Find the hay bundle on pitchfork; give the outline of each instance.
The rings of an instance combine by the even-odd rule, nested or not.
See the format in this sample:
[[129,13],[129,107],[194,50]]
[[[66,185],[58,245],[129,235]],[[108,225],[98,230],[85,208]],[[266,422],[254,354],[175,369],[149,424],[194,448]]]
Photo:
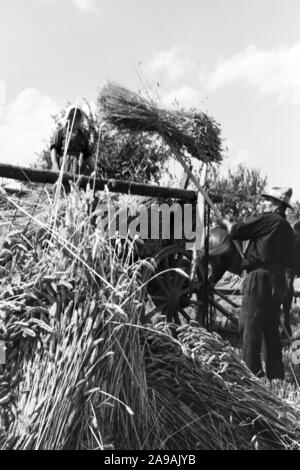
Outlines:
[[[222,145],[219,126],[214,120],[203,113],[190,113],[167,110],[160,108],[153,102],[148,101],[139,95],[121,86],[109,82],[103,89],[99,96],[98,103],[100,114],[111,124],[120,128],[135,131],[145,131],[158,133],[165,139],[174,155],[213,211],[218,221],[222,221],[222,216],[206,192],[190,169],[181,151],[185,149],[194,157],[207,163],[218,162],[222,161]],[[240,246],[236,248],[240,253]]]
[[222,158],[221,154],[222,150],[222,144],[220,136],[220,128],[214,119],[203,113],[166,110],[157,106],[154,102],[146,100],[140,95],[116,84],[108,83],[103,89],[99,96],[98,103],[100,114],[111,124],[122,129],[133,131],[137,131],[156,132],[179,150],[185,148],[194,157],[200,160],[208,162],[220,162]]

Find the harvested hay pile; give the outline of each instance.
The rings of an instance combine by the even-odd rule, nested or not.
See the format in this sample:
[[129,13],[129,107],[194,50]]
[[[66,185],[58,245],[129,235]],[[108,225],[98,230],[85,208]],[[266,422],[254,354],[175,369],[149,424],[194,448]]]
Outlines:
[[[37,225],[34,219],[36,217],[42,221],[48,220],[50,195],[40,186],[33,190],[26,189],[22,190],[4,190],[4,195],[0,193],[0,241],[3,241],[8,234],[13,232],[16,230],[20,230],[24,233],[32,234],[32,232],[36,230]],[[5,195],[6,192],[7,198]]]
[[191,155],[200,160],[211,162],[217,162],[221,161],[222,146],[219,125],[210,117],[203,113],[193,112],[173,111],[160,108],[153,102],[149,102],[138,94],[131,91],[123,87],[109,82],[103,89],[98,99],[98,105],[101,116],[113,125],[122,129],[141,132],[143,131],[159,133],[165,139],[170,141],[179,148],[186,148]]
[[[255,449],[300,448],[299,411],[280,400],[253,377],[230,348],[217,337],[194,325],[181,327],[176,341],[170,333],[170,326],[165,324],[141,326],[139,322],[143,301],[140,294],[140,274],[144,261],[132,265],[125,261],[120,262],[110,244],[88,222],[84,198],[81,194],[71,193],[72,204],[65,203],[65,209],[60,211],[55,235],[44,233],[35,234],[20,246],[20,233],[10,236],[5,249],[16,253],[13,265],[11,258],[0,257],[8,274],[1,279],[0,302],[0,338],[7,347],[6,362],[0,376],[0,400],[3,425],[0,429],[0,449]],[[44,249],[37,250],[39,243]]]

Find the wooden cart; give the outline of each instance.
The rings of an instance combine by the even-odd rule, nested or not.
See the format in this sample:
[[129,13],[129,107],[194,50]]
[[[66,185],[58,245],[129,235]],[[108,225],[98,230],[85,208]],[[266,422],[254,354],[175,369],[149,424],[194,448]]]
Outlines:
[[[210,207],[205,201],[204,206],[204,235],[205,240],[202,258],[202,262],[194,265],[193,260],[194,251],[185,249],[185,240],[167,240],[163,248],[152,256],[147,267],[143,269],[142,281],[145,286],[145,294],[147,298],[147,307],[141,320],[148,323],[156,315],[164,315],[167,321],[179,324],[183,321],[194,319],[198,320],[203,326],[212,327],[209,313],[212,307],[236,324],[237,320],[231,312],[223,306],[215,299],[213,286],[209,285],[208,276],[208,245],[210,214]],[[188,178],[182,188],[160,187],[153,185],[117,180],[106,180],[98,179],[92,180],[88,177],[82,176],[77,181],[79,186],[83,188],[89,183],[95,190],[103,190],[106,186],[111,192],[124,193],[134,195],[158,197],[162,199],[173,199],[183,204],[188,203],[196,205],[198,192],[186,189]],[[59,174],[53,171],[32,169],[10,165],[0,164],[0,176],[27,182],[35,182],[47,184],[53,184],[57,181]],[[74,179],[74,175],[64,174],[61,181],[66,184]],[[222,202],[219,195],[209,194],[210,200],[214,203]],[[192,275],[193,264],[195,267]]]

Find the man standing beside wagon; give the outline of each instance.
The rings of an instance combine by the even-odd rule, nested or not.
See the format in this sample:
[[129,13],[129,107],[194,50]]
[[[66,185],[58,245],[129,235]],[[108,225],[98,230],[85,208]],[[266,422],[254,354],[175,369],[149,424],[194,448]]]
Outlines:
[[291,207],[289,202],[292,194],[292,189],[277,187],[267,190],[263,195],[262,212],[259,216],[253,217],[244,222],[232,224],[224,218],[223,223],[227,228],[232,239],[241,240],[250,240],[242,265],[247,273],[243,287],[243,299],[240,320],[240,331],[242,339],[242,349],[243,359],[252,372],[260,376],[264,375],[261,360],[262,339],[265,341],[265,372],[268,379],[284,379],[284,368],[282,358],[282,349],[279,331],[280,317],[280,307],[286,291],[286,275],[293,266],[293,252],[294,236],[293,231],[285,216],[286,209]]

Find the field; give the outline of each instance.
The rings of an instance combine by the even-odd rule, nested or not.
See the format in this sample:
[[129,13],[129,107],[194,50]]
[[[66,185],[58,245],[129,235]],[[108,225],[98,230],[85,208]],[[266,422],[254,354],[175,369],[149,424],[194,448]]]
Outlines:
[[[240,359],[238,348],[233,348],[216,334],[209,333],[194,322],[178,329],[174,338],[174,327],[161,320],[156,324],[141,325],[140,320],[145,302],[145,288],[141,274],[148,261],[132,259],[132,242],[112,242],[94,226],[94,217],[91,213],[92,192],[79,192],[74,185],[69,195],[53,196],[51,188],[33,190],[22,196],[2,194],[2,237],[0,249],[1,288],[0,301],[0,339],[6,346],[6,359],[0,375],[0,394],[1,416],[0,449],[283,449],[300,449],[299,367],[292,363],[292,349],[286,346],[284,353],[287,374],[286,381],[269,383],[255,378]],[[299,328],[299,304],[293,306],[293,326],[295,333]]]

